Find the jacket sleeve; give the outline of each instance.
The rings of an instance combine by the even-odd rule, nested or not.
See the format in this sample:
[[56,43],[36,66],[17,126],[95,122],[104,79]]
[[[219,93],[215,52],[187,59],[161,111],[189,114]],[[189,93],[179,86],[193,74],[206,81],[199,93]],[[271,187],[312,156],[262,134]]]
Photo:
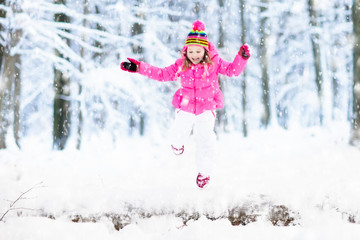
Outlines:
[[228,76],[228,77],[239,76],[240,74],[244,69],[246,65],[247,61],[248,60],[243,59],[241,56],[237,54],[233,62],[228,62],[220,58],[219,59],[219,67],[218,72],[221,74]]
[[163,68],[159,68],[151,65],[147,63],[143,62],[140,63],[140,68],[139,73],[152,79],[163,82],[168,81],[176,81],[176,80],[175,76],[178,71],[179,67],[179,61],[178,59],[175,63],[167,67]]

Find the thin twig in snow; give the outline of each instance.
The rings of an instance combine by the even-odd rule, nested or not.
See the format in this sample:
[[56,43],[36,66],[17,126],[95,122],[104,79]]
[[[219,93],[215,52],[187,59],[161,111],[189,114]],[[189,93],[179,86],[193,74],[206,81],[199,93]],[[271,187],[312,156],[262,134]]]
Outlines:
[[11,211],[16,210],[21,210],[19,209],[26,210],[30,210],[31,209],[26,208],[14,208],[15,204],[21,200],[26,198],[23,197],[28,193],[34,189],[42,187],[45,187],[41,185],[44,182],[40,182],[32,187],[26,191],[20,194],[18,198],[15,200],[11,202],[9,207],[1,217],[0,220],[0,222],[4,220],[5,216]]

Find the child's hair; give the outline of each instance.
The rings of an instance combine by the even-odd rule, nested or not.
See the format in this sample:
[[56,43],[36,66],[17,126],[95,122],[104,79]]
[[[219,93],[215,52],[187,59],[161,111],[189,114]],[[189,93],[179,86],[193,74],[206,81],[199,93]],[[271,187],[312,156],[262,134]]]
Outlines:
[[[205,49],[204,57],[200,63],[203,65],[204,65],[204,71],[203,78],[207,78],[205,77],[209,75],[209,70],[212,71],[212,68],[213,62],[211,58],[211,56],[207,50]],[[182,57],[183,61],[181,65],[182,66],[179,66],[178,70],[175,74],[175,78],[174,82],[179,76],[180,72],[183,72],[190,68],[192,64],[191,60],[187,57],[186,52],[187,51],[184,51]]]
[[[200,63],[205,66],[206,71],[208,69],[206,68],[210,66],[208,65],[213,65],[213,63],[210,55],[208,51],[205,49],[204,57]],[[185,71],[190,68],[192,64],[191,60],[187,57],[186,52],[184,54],[184,61],[182,71]]]

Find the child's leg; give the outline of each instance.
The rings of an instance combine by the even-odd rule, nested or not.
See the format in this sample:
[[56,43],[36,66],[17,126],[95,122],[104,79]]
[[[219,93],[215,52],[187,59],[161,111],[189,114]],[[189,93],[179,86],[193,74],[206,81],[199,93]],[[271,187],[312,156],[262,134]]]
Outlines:
[[214,131],[215,117],[215,112],[207,111],[195,117],[196,118],[194,128],[194,136],[196,143],[197,147],[196,152],[196,162],[199,172],[205,175],[209,176],[212,172],[214,166],[216,151],[215,152],[216,136]]
[[[187,141],[193,127],[195,116],[194,114],[189,113],[176,109],[176,113],[175,120],[171,128],[170,133],[170,143],[174,149],[181,150],[179,149],[183,148],[186,142]],[[181,154],[181,151],[179,151],[179,154]],[[176,150],[173,152],[176,153]]]

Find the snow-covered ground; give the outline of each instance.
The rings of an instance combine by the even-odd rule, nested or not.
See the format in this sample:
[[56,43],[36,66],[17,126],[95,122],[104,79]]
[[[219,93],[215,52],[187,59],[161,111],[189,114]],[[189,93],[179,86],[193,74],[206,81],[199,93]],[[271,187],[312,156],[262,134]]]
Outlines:
[[[21,194],[30,189],[13,207],[18,209],[9,212],[0,224],[0,240],[47,239],[57,240],[70,239],[158,239],[276,239],[323,240],[360,239],[360,148],[348,146],[347,125],[328,128],[316,128],[286,131],[274,129],[251,132],[247,139],[237,134],[220,134],[218,141],[218,157],[216,170],[207,189],[199,190],[195,184],[196,172],[194,160],[194,144],[190,142],[183,157],[173,156],[166,143],[147,138],[126,138],[114,150],[107,142],[87,144],[81,151],[69,150],[58,152],[50,151],[38,144],[28,145],[21,151],[14,149],[0,151],[0,217]],[[295,218],[289,226],[274,226],[269,219],[272,206],[285,206]],[[240,208],[256,215],[256,221],[234,227],[228,219],[229,211]],[[122,229],[117,232],[110,216],[124,216]],[[197,216],[183,220],[186,214]],[[83,223],[72,222],[83,218]]]

